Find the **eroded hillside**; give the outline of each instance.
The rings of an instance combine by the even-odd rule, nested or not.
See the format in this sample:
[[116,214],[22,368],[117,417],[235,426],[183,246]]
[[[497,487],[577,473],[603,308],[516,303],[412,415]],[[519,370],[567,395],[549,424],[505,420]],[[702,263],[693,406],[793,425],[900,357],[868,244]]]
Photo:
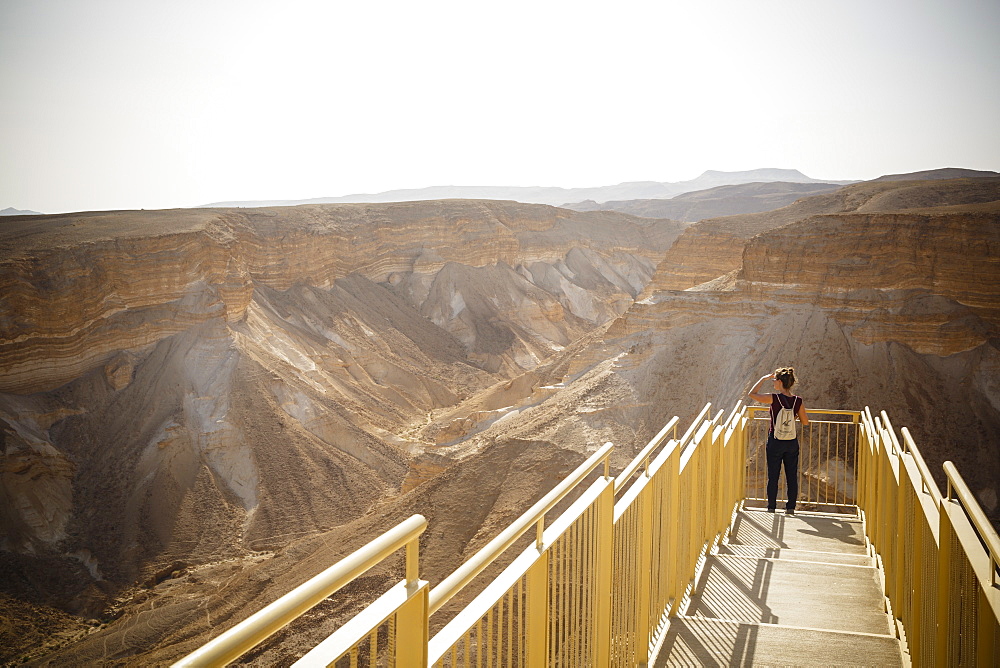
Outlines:
[[[510,202],[445,201],[380,205],[320,205],[289,208],[90,213],[6,219],[0,231],[0,413],[3,454],[0,524],[5,645],[17,648],[41,641],[31,615],[110,619],[134,600],[133,584],[154,585],[172,573],[215,563],[251,563],[299,539],[349,524],[444,466],[420,457],[426,448],[457,440],[531,395],[554,358],[626,311],[683,225],[610,213],[581,213]],[[434,416],[458,409],[441,425]],[[158,636],[140,646],[164,644]],[[476,409],[459,408],[475,397]]]

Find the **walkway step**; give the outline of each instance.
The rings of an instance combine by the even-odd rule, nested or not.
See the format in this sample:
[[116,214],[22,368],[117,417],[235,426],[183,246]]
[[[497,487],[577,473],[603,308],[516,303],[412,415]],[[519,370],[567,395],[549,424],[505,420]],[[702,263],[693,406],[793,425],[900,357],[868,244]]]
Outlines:
[[702,617],[682,617],[673,617],[653,667],[680,666],[903,666],[902,658],[898,641],[892,637],[710,619]]
[[905,658],[885,606],[880,571],[868,553],[861,521],[855,516],[804,512],[793,516],[754,510],[738,511],[727,541],[707,555],[687,604],[670,622],[652,666],[696,665],[719,666],[787,665],[804,666],[859,665],[901,666]]
[[865,554],[807,551],[749,545],[722,544],[717,549],[717,554],[756,559],[780,559],[784,560],[874,567],[875,563],[871,557]]
[[722,555],[709,555],[686,612],[690,616],[708,617],[753,623],[760,622],[841,631],[888,635],[892,633],[878,577],[878,571],[873,567],[773,559],[751,559]]
[[737,516],[728,542],[735,545],[752,545],[761,547],[784,548],[797,550],[854,554],[867,554],[861,520],[849,516],[836,516],[821,514],[800,513],[794,516],[788,516],[781,512],[769,513],[762,511],[740,511]]

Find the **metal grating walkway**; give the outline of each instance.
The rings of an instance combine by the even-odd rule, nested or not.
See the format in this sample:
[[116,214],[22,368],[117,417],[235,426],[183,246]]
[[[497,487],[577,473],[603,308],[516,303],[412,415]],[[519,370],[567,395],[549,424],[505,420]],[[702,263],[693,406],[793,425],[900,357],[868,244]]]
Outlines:
[[791,516],[748,510],[739,512],[727,541],[707,556],[690,599],[686,601],[681,614],[672,618],[651,666],[758,666],[787,665],[804,666],[863,665],[900,666],[908,662],[885,607],[880,570],[867,552],[861,522],[856,516],[807,513]]

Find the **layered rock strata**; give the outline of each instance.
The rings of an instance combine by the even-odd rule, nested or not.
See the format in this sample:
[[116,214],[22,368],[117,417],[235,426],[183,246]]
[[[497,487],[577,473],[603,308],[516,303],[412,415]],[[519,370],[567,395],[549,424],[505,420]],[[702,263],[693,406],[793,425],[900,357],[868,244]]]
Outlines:
[[947,356],[978,347],[997,334],[1000,316],[1000,203],[962,207],[960,211],[912,210],[899,213],[860,213],[815,217],[754,237],[747,245],[739,277],[750,300],[778,298],[784,303],[801,302],[829,309],[843,323],[851,326],[852,335],[866,345],[887,341],[903,342],[919,353]]
[[96,615],[121,586],[153,577],[172,564],[243,558],[354,520],[398,492],[411,468],[411,457],[436,443],[433,417],[500,383],[514,382],[627,310],[683,224],[603,212],[586,214],[514,202],[445,201],[374,205],[315,205],[290,208],[88,213],[6,218],[0,234],[0,423],[2,498],[0,517],[4,570],[29,583],[36,603],[56,594],[32,566],[43,557],[86,577],[59,594],[61,608]]
[[999,178],[979,178],[937,181],[906,181],[868,182],[846,186],[834,192],[802,199],[788,206],[768,212],[715,218],[701,221],[689,227],[669,250],[659,266],[655,280],[648,286],[647,291],[689,289],[742,267],[743,250],[747,242],[758,234],[818,215],[854,212],[863,213],[897,211],[930,207],[958,206],[965,207],[995,201]]
[[[22,394],[53,389],[108,361],[120,349],[138,349],[222,314],[230,324],[243,321],[256,286],[283,291],[298,283],[329,289],[337,279],[356,273],[376,282],[401,282],[403,275],[425,287],[408,286],[412,304],[424,309],[430,282],[449,261],[470,267],[550,265],[573,283],[576,270],[591,271],[626,299],[643,288],[660,255],[682,226],[671,223],[644,221],[614,213],[574,213],[549,207],[493,202],[455,201],[385,205],[316,205],[282,209],[119,212],[7,219],[0,240],[0,291],[5,297],[0,308],[0,391]],[[582,300],[552,284],[554,298],[593,322],[602,310],[606,293]],[[592,248],[599,266],[571,268],[567,263]]]

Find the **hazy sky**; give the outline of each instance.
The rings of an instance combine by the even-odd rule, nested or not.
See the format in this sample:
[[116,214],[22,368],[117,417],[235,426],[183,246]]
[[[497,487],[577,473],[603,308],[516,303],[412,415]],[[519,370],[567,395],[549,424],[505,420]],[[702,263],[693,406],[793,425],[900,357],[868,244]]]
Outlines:
[[706,169],[796,168],[815,178],[854,179],[949,166],[1000,171],[1000,3],[995,0],[868,0],[573,2],[296,1],[0,0],[0,206],[51,212],[91,209],[181,207],[223,200],[306,198],[436,185],[599,186],[634,180],[677,181],[693,178]]

